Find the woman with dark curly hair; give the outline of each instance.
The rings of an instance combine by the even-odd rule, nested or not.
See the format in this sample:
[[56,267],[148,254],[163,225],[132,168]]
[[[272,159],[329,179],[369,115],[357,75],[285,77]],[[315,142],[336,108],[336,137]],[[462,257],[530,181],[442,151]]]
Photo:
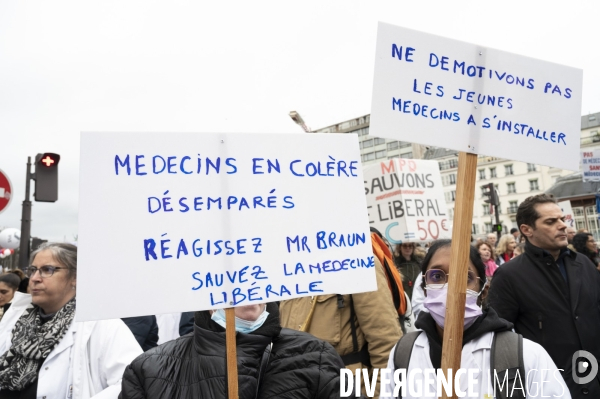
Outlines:
[[576,234],[573,238],[572,244],[576,251],[588,257],[596,267],[600,270],[600,257],[598,254],[598,250],[595,239],[591,233],[583,232]]

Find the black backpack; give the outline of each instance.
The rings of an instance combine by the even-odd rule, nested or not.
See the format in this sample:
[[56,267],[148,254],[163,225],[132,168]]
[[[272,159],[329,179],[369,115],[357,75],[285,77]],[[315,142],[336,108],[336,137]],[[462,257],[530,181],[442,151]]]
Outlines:
[[[494,388],[497,399],[505,399],[510,398],[525,399],[525,372],[523,356],[523,337],[519,334],[509,331],[499,332],[494,334],[490,355],[491,374],[490,381],[494,381]],[[408,369],[414,343],[422,331],[414,331],[406,334],[401,338],[396,346],[394,354],[394,369]],[[501,382],[505,380],[505,375],[507,375],[507,383],[501,391],[496,381]],[[496,378],[494,379],[494,370],[496,370]],[[515,378],[519,373],[520,379]],[[509,396],[512,391],[514,396]]]

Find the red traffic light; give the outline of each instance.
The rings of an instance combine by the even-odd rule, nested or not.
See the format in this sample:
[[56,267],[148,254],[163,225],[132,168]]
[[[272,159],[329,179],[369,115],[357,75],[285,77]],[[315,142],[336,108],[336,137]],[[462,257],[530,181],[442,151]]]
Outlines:
[[36,164],[34,178],[35,182],[35,190],[34,197],[36,201],[45,202],[55,202],[58,198],[58,164],[60,160],[60,155],[55,153],[41,153],[36,155]]
[[41,166],[49,167],[56,167],[58,164],[60,160],[60,155],[55,153],[44,153],[42,154],[38,154],[36,157],[36,163]]

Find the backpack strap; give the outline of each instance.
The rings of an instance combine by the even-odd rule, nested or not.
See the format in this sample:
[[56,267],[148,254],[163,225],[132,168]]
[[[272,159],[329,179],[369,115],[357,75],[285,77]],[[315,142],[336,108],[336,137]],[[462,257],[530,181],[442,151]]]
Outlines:
[[398,342],[395,349],[394,354],[394,369],[407,369],[408,367],[412,352],[413,347],[416,340],[422,331],[414,331],[403,335]]
[[[494,334],[490,355],[490,372],[494,387],[497,399],[514,398],[525,399],[526,377],[523,355],[523,339],[522,335],[509,331],[499,332]],[[500,389],[499,383],[503,383],[503,389]],[[517,375],[521,378],[517,381]],[[507,382],[504,386],[505,377]],[[494,374],[494,369],[496,372],[496,377]],[[512,392],[514,396],[510,396]]]
[[[350,319],[351,333],[353,348],[353,352],[345,355],[340,356],[346,366],[357,363],[361,363],[368,368],[372,367],[370,360],[370,354],[368,350],[368,342],[359,350],[357,335],[357,328],[355,320],[356,316],[355,310],[353,306],[353,299],[351,294],[350,296]],[[341,309],[345,306],[343,297],[341,294],[337,294],[338,309]]]
[[[403,369],[407,371],[415,341],[418,338],[422,331],[415,331],[404,334],[396,345],[393,356],[394,370]],[[399,392],[398,399],[401,399],[401,392]]]

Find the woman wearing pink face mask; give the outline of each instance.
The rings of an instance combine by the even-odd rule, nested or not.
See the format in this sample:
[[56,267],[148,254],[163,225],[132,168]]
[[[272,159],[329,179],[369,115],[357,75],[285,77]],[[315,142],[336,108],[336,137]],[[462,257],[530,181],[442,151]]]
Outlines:
[[[406,377],[413,371],[441,369],[442,345],[444,334],[448,278],[450,271],[451,240],[439,240],[432,244],[421,266],[425,296],[424,306],[429,312],[421,312],[415,326],[423,331],[405,334],[391,352],[388,363],[387,373],[393,374],[396,369],[406,367]],[[479,391],[477,397],[494,397],[493,374],[490,357],[494,337],[499,333],[507,332],[512,335],[512,323],[500,318],[492,308],[481,310],[481,304],[487,294],[485,273],[485,267],[477,250],[470,245],[470,258],[468,269],[461,366],[466,375],[468,370],[477,369],[475,389]],[[569,397],[569,391],[557,368],[548,354],[541,346],[524,338],[522,342],[523,364],[523,373],[527,376],[526,387],[532,393],[538,392],[542,388],[545,395],[565,398]],[[426,397],[426,393],[436,389],[435,376],[433,385],[427,383],[422,373],[418,377],[407,380],[407,390],[402,398]],[[398,398],[393,393],[395,388],[394,377],[386,386],[382,383],[380,398]],[[458,388],[463,392],[467,390],[467,378],[461,378]],[[412,383],[415,390],[422,393],[416,396],[411,396],[408,385]],[[530,370],[550,370],[549,374],[529,373]]]

